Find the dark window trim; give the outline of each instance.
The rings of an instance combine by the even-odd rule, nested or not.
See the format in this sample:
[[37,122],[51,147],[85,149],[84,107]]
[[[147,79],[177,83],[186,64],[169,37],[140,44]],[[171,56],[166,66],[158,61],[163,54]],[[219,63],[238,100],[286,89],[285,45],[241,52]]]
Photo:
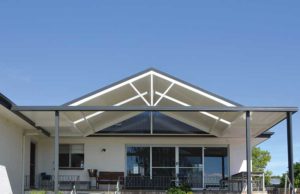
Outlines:
[[[83,168],[79,167],[74,167],[70,166],[72,165],[72,153],[70,152],[68,153],[69,157],[69,166],[67,167],[63,167],[59,166],[59,169],[68,170],[84,170],[84,166]],[[67,145],[71,147],[73,145],[82,145],[83,147],[83,156],[84,154],[83,161],[83,167],[85,164],[85,156],[84,147],[85,147],[84,143],[61,143],[63,144],[59,144],[59,146],[62,145]],[[60,155],[60,152],[59,153]]]
[[84,168],[68,167],[59,167],[60,170],[84,170]]

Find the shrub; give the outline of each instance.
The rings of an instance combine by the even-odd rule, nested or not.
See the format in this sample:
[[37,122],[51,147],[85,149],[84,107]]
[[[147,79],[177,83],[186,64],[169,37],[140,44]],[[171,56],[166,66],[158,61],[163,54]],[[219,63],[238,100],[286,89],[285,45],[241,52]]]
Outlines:
[[183,191],[187,193],[192,191],[190,185],[185,183],[182,184],[178,187]]
[[[47,194],[47,191],[37,190],[32,190],[34,191],[30,191],[29,194]],[[59,194],[63,194],[63,192],[59,191]]]
[[173,188],[169,188],[167,191],[167,194],[186,194],[186,192],[182,190],[178,187],[171,187]]
[[42,191],[37,190],[33,191],[30,191],[30,194],[46,194],[46,191]]
[[176,187],[172,187],[167,190],[167,194],[192,194],[191,187],[187,184],[181,184],[180,186]]

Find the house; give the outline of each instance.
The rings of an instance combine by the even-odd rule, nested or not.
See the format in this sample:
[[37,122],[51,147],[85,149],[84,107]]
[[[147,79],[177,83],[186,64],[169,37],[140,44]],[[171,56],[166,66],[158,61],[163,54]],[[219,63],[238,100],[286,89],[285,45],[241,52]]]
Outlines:
[[277,177],[271,177],[270,184],[273,186],[279,186],[281,182],[281,177],[275,176]]
[[[149,69],[118,82],[59,106],[17,106],[2,94],[0,100],[0,165],[6,166],[12,187],[14,193],[20,193],[31,188],[47,188],[56,192],[60,189],[70,189],[74,183],[77,188],[85,190],[116,189],[109,184],[117,184],[119,190],[164,190],[168,187],[184,183],[189,185],[194,191],[203,189],[220,190],[226,190],[234,189],[241,192],[245,190],[250,193],[257,188],[263,190],[263,184],[251,182],[251,148],[271,138],[273,133],[269,131],[273,126],[287,119],[288,145],[289,164],[292,163],[292,128],[291,121],[293,113],[297,112],[297,107],[248,107],[222,97],[155,69]],[[101,172],[106,178],[101,179]],[[294,170],[290,166],[290,174]],[[99,173],[100,177],[92,176]]]

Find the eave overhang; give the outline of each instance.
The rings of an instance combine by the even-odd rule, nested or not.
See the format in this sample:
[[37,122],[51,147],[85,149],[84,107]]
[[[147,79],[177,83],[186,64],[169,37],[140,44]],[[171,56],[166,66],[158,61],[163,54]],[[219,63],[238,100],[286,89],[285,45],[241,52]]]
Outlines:
[[39,126],[36,126],[35,122],[34,122],[26,116],[19,111],[15,110],[13,110],[13,107],[16,106],[12,101],[7,98],[7,97],[0,93],[0,104],[7,109],[12,111],[15,115],[19,117],[30,125],[37,129],[37,130],[42,132],[45,135],[49,137],[50,135],[50,133],[46,130],[43,128]]

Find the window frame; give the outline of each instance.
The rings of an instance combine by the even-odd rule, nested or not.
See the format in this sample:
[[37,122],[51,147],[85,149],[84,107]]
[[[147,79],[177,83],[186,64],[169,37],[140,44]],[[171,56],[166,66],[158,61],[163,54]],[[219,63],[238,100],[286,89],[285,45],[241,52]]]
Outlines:
[[[59,162],[59,169],[62,170],[84,170],[85,162],[85,145],[82,143],[73,143],[75,144],[69,143],[61,143],[63,144],[59,144],[59,146],[64,145],[65,145],[69,146],[68,155],[69,156],[68,167],[65,166],[61,167]],[[83,147],[83,167],[72,167],[72,155],[71,150],[70,148],[74,145],[79,145]],[[59,155],[61,154],[59,151]]]
[[[228,144],[125,144],[125,150],[124,154],[125,162],[124,173],[125,171],[125,176],[128,176],[127,171],[127,147],[150,147],[150,177],[152,177],[152,174],[153,168],[167,168],[165,167],[153,167],[152,160],[152,148],[157,147],[174,147],[176,148],[176,152],[178,152],[178,158],[179,156],[179,148],[183,147],[195,147],[202,148],[202,168],[201,166],[203,176],[202,183],[203,188],[193,188],[196,189],[203,189],[206,187],[205,180],[205,148],[224,148],[226,149],[227,157],[227,166],[224,166],[228,173],[228,176],[230,176],[230,145]],[[185,167],[179,167],[179,165],[175,167],[177,168],[179,172],[179,168],[187,168]],[[179,160],[179,158],[176,159]],[[175,156],[176,158],[176,153]],[[172,168],[174,167],[169,167]]]

